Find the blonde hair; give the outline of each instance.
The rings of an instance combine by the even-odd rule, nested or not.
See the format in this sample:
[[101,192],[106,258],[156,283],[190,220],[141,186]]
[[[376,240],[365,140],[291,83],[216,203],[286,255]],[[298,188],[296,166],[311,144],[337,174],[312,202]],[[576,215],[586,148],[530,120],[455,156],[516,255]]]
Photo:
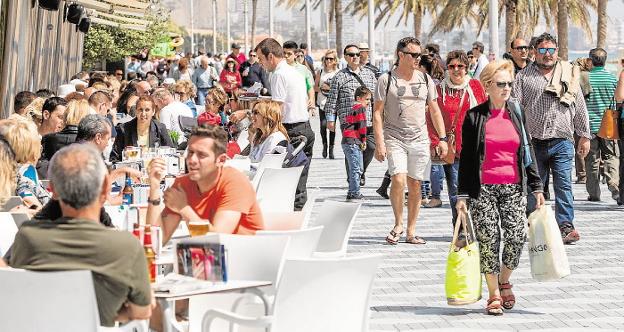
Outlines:
[[36,97],[28,106],[25,107],[24,117],[31,120],[36,124],[38,125],[42,123],[43,117],[42,112],[43,104],[45,103],[45,99],[40,97]]
[[[225,91],[219,86],[214,86],[207,91],[207,95],[206,98],[207,100],[211,100],[213,105],[217,107],[216,108],[220,110],[224,110],[224,106],[228,103],[228,97]],[[206,105],[208,105],[208,103],[206,100]]]
[[41,144],[36,125],[32,122],[26,119],[13,118],[9,120],[5,120],[0,128],[0,132],[10,144],[15,154],[15,161],[19,164],[35,164],[41,156]]
[[82,118],[89,114],[93,114],[95,113],[91,107],[86,99],[79,100],[73,100],[69,101],[65,115],[65,125],[77,126]]
[[280,104],[278,102],[270,100],[262,100],[255,103],[253,107],[253,112],[257,112],[258,116],[262,116],[265,120],[264,126],[260,127],[254,127],[255,131],[253,137],[253,143],[256,145],[260,144],[271,134],[278,131],[282,133],[288,139],[287,131],[286,130],[282,123],[281,108]]
[[336,50],[332,49],[331,49],[327,51],[323,57],[323,62],[322,64],[324,69],[328,66],[325,66],[325,58],[328,56],[333,54],[335,59],[335,60],[333,63],[333,70],[337,69],[338,67],[338,56]]
[[492,83],[494,77],[498,72],[505,71],[509,72],[513,80],[514,74],[514,67],[511,61],[505,60],[496,60],[489,63],[482,71],[479,77],[480,80],[485,89],[488,89]]
[[[0,140],[0,183],[4,184],[0,188],[0,205],[4,205],[8,197],[15,195],[15,191],[17,182],[17,166],[13,152],[9,142],[4,140]],[[0,120],[0,131],[2,131],[2,127],[12,120]]]
[[195,89],[195,85],[189,80],[179,80],[174,84],[173,88],[174,90],[181,87],[185,92],[188,98],[191,99],[195,97],[196,95]]

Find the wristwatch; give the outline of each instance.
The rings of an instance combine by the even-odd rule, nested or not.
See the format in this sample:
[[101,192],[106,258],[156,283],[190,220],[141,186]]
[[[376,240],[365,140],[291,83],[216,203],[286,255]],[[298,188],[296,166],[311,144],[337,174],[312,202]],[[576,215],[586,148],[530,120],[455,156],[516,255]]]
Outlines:
[[147,202],[152,205],[157,206],[161,204],[161,199],[160,197],[152,200],[148,199]]
[[445,142],[449,141],[447,140],[449,139],[445,136],[446,137],[440,137],[439,140]]

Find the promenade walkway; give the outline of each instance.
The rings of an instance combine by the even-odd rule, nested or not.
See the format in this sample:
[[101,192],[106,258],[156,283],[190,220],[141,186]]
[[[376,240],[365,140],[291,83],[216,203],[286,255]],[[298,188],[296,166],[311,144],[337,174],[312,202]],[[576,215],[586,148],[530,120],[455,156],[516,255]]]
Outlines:
[[[421,210],[416,233],[429,241],[424,245],[412,245],[401,243],[396,246],[387,245],[384,239],[394,223],[390,202],[378,196],[375,192],[387,166],[374,160],[369,168],[363,193],[365,197],[349,243],[349,253],[382,253],[386,257],[377,274],[372,293],[370,331],[446,330],[451,331],[479,331],[550,330],[573,331],[605,330],[624,331],[624,208],[617,206],[603,184],[603,202],[588,202],[584,185],[574,185],[576,224],[582,238],[576,245],[566,246],[572,273],[568,278],[553,282],[537,282],[531,278],[528,254],[524,251],[519,267],[512,278],[517,301],[515,308],[498,317],[484,315],[485,299],[473,305],[457,307],[447,306],[444,290],[444,281],[446,258],[452,234],[450,208],[446,196],[442,208]],[[317,137],[308,185],[309,189],[320,188],[319,199],[345,200],[347,186],[343,155],[337,138],[336,160],[321,159],[322,146],[318,126],[318,117],[311,119]],[[484,297],[488,294],[483,281]]]

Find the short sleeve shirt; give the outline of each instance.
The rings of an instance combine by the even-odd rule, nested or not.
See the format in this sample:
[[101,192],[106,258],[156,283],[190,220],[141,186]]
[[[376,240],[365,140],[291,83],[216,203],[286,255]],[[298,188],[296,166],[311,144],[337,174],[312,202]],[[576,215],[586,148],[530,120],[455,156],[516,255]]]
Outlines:
[[[196,183],[189,178],[188,175],[177,178],[173,186],[177,186],[185,191],[189,205],[196,213],[200,218],[212,221],[217,212],[222,211],[233,211],[240,212],[241,216],[235,229],[233,234],[248,235],[253,235],[258,230],[262,230],[264,227],[262,215],[256,198],[256,194],[247,176],[235,169],[230,167],[222,167],[216,184],[212,189],[207,192],[201,193]],[[162,214],[177,214],[166,207]]]
[[287,124],[305,122],[309,121],[309,115],[307,107],[308,98],[305,78],[293,67],[287,64],[286,60],[282,60],[271,74],[269,78],[271,94],[273,100],[283,103],[282,122]]
[[43,271],[76,270],[88,270],[92,271],[95,292],[102,326],[113,326],[116,317],[124,302],[129,301],[137,305],[144,306],[151,304],[151,293],[146,260],[142,246],[131,233],[107,228],[97,221],[63,218],[53,221],[25,222],[16,235],[9,264],[13,268]]
[[395,70],[391,72],[390,85],[388,89],[388,81],[389,75],[385,74],[380,77],[377,84],[375,96],[375,100],[384,102],[384,135],[385,139],[392,138],[407,141],[429,141],[426,121],[426,107],[428,102],[437,99],[437,94],[435,84],[429,75],[424,74],[415,70],[410,81],[399,78]]

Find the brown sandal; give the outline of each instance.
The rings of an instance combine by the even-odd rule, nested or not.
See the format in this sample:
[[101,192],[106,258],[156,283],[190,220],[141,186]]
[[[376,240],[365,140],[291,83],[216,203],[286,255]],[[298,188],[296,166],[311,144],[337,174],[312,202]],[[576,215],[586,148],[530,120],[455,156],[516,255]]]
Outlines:
[[[492,297],[487,301],[486,312],[488,315],[492,315],[499,316],[503,314],[503,311],[501,305],[502,300],[500,296],[496,296]],[[499,303],[494,303],[494,302],[498,302]]]
[[[513,308],[515,304],[515,296],[513,293],[510,295],[505,295],[507,296],[501,295],[501,297],[503,302],[502,303],[502,307],[505,309],[509,310]],[[513,286],[513,285],[508,282],[506,283],[499,283],[499,289],[501,292],[501,294],[503,290],[510,290],[510,292]]]
[[422,237],[416,236],[407,236],[405,242],[405,243],[412,244],[426,244],[426,242]]
[[386,242],[392,245],[397,245],[399,242],[401,238],[404,233],[404,231],[399,232],[401,233],[396,233],[393,228],[393,230],[391,230],[389,234],[386,238]]

